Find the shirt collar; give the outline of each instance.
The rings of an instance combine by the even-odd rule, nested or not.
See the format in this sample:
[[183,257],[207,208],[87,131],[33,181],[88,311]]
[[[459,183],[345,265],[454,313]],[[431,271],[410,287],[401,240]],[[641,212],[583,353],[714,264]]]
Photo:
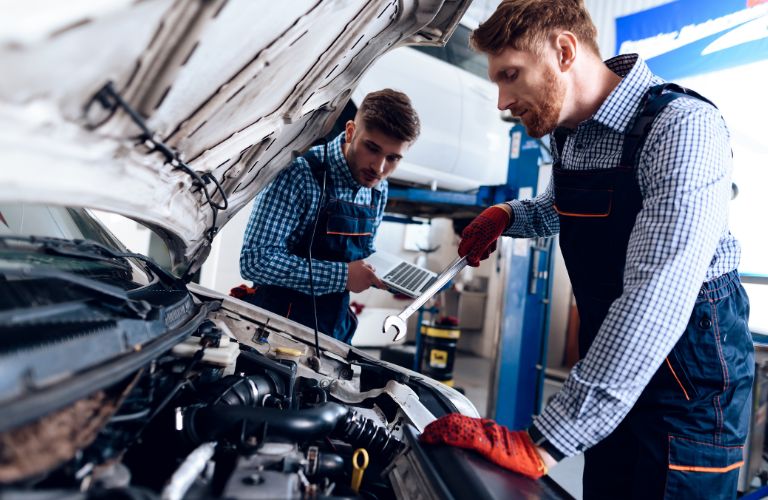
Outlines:
[[654,76],[643,59],[636,54],[625,54],[608,59],[605,63],[608,68],[622,78],[621,82],[609,95],[595,114],[592,119],[620,133],[624,133],[635,115],[644,95],[653,82]]

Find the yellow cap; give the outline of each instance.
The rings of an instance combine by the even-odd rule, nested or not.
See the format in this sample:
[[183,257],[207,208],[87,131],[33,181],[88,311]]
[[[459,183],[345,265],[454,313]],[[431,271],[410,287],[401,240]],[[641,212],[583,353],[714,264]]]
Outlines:
[[425,325],[423,325],[421,329],[421,333],[426,336],[435,338],[454,339],[458,339],[460,336],[460,329],[456,328],[443,328]]
[[291,356],[295,357],[299,357],[303,354],[301,350],[287,347],[277,347],[274,352],[278,355]]

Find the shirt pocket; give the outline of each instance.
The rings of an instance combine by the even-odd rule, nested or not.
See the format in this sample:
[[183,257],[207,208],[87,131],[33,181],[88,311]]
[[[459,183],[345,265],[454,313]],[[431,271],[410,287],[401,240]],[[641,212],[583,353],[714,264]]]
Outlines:
[[569,217],[578,217],[595,218],[608,217],[611,213],[613,206],[613,195],[614,191],[611,189],[585,189],[566,187],[558,187],[556,186],[554,190],[554,208],[559,215]]

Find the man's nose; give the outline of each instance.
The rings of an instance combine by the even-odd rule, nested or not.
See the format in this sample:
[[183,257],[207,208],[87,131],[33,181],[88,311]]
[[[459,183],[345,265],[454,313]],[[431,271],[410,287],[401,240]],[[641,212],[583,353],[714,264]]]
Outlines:
[[499,89],[498,94],[498,102],[497,106],[499,110],[505,110],[511,107],[517,101],[509,92]]
[[386,157],[382,156],[375,159],[373,165],[375,170],[379,173],[384,173],[386,166]]

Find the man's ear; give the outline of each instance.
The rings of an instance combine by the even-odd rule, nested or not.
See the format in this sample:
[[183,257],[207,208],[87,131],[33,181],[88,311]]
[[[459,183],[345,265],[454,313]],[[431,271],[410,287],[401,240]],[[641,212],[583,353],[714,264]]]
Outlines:
[[346,144],[351,142],[355,132],[356,126],[355,122],[352,120],[348,120],[345,125],[345,140]]
[[557,62],[558,66],[562,72],[566,72],[572,67],[578,52],[579,47],[578,40],[572,32],[568,31],[564,31],[556,35],[554,42],[557,58]]

